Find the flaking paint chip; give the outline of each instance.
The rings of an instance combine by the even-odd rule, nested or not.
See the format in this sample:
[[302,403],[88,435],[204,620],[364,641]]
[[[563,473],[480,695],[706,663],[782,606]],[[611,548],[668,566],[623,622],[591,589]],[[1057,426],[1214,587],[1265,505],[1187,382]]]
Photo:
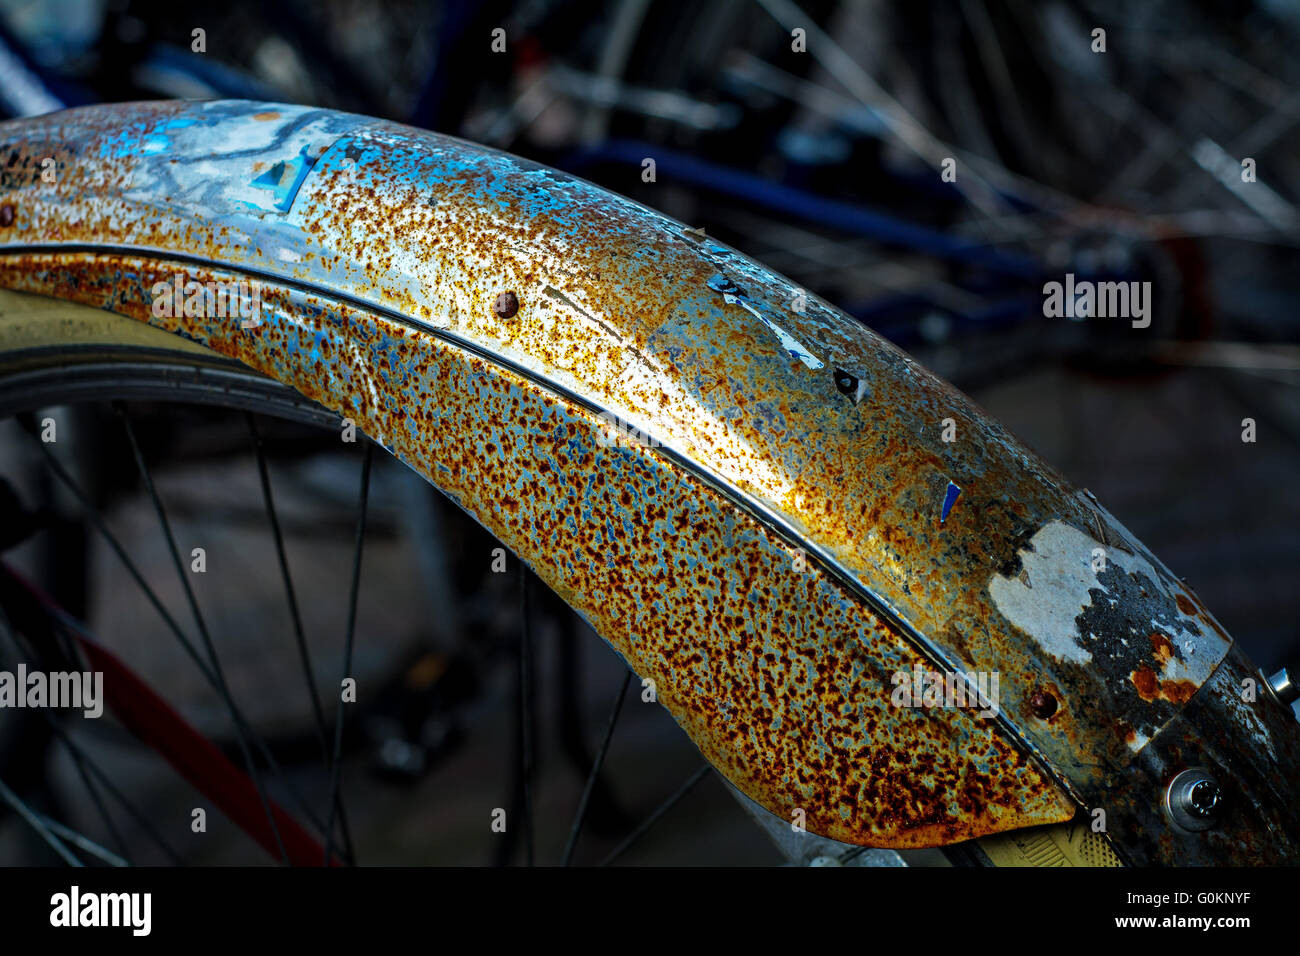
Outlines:
[[961,491],[960,487],[949,481],[946,490],[941,513],[941,523],[945,521],[952,509]]

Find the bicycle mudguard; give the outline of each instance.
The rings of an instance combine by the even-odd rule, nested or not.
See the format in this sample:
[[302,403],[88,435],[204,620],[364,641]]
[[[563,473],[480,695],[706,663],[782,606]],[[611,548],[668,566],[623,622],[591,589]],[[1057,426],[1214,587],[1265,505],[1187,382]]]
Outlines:
[[[484,147],[364,117],[270,103],[171,103],[93,107],[0,126],[0,285],[101,306],[187,337],[270,375],[348,418],[447,493],[523,559],[629,661],[716,768],[768,810],[839,841],[896,848],[942,844],[1074,818],[1102,832],[1125,863],[1300,863],[1300,739],[1294,721],[1203,604],[1086,492],[1078,492],[963,396],[846,315],[703,233],[580,180]],[[1223,796],[1208,830],[1176,824],[1165,805],[1172,778],[1193,767],[1209,772]],[[198,283],[246,283],[257,290],[259,322],[229,316]]]

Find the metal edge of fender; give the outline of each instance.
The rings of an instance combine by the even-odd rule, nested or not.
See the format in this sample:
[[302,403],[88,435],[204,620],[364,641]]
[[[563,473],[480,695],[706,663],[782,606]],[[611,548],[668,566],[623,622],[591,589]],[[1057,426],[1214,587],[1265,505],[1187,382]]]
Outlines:
[[569,176],[471,144],[364,118],[275,104],[212,103],[103,106],[0,127],[1,252],[86,248],[179,252],[380,309],[513,366],[557,393],[582,397],[617,434],[646,436],[808,550],[809,556],[847,582],[941,671],[1001,676],[1000,723],[1054,772],[1081,805],[1126,822],[1125,853],[1136,861],[1296,859],[1297,848],[1241,825],[1192,840],[1171,832],[1154,813],[1167,764],[1156,744],[1198,702],[1214,699],[1222,726],[1214,753],[1256,752],[1276,786],[1246,786],[1235,797],[1272,824],[1295,832],[1295,809],[1277,795],[1300,766],[1295,729],[1275,721],[1266,699],[1244,714],[1205,689],[1229,671],[1231,640],[1198,599],[1086,493],[1079,493],[966,399],[842,313],[696,230]]

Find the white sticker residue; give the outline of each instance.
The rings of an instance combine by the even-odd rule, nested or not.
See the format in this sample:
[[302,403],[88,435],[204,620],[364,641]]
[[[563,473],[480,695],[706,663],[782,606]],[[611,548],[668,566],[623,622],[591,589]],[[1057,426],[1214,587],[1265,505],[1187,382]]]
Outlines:
[[[990,593],[999,611],[1018,628],[1034,639],[1046,652],[1059,659],[1083,665],[1094,663],[1092,653],[1081,643],[1076,618],[1092,604],[1092,590],[1108,591],[1093,568],[1099,549],[1106,561],[1132,576],[1145,576],[1145,587],[1165,588],[1163,579],[1146,559],[1113,547],[1107,547],[1076,528],[1054,520],[1039,530],[1030,541],[1031,549],[1020,550],[1023,575],[1010,577],[995,574],[990,583]],[[1203,684],[1228,650],[1228,643],[1202,622],[1179,611],[1171,595],[1172,620],[1167,624],[1143,619],[1143,633],[1106,635],[1119,646],[1132,639],[1147,640],[1150,634],[1160,633],[1182,652],[1182,659],[1172,655],[1158,671],[1159,679]]]

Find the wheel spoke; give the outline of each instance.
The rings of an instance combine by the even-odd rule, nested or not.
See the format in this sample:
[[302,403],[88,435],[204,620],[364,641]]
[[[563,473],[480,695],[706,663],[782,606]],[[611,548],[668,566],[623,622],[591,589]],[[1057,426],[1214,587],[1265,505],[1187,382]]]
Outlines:
[[238,743],[247,771],[256,788],[259,799],[284,862],[288,864],[289,858],[256,765],[254,761],[240,720],[234,716],[236,709],[218,656],[178,550],[170,524],[135,435],[129,418],[122,404],[114,403],[114,408],[124,426],[138,470],[145,485],[164,534],[174,563],[215,677],[218,691],[231,714],[236,731]]
[[[351,677],[356,614],[360,580],[361,563],[365,533],[370,479],[373,453],[373,442],[366,441],[360,481],[357,524],[349,598],[342,678],[346,680]],[[328,823],[326,829],[324,865],[330,865],[334,841],[334,825],[336,806],[340,807],[340,766],[344,725],[344,704],[341,695],[336,710],[332,759],[330,765],[330,794]]]
[[566,867],[570,864],[580,833],[591,795],[597,781],[616,726],[632,675],[630,668],[625,674],[610,714],[601,743],[585,785],[564,851],[561,865]]
[[702,766],[657,809],[644,820],[635,830],[598,864],[601,867],[608,866],[640,840],[662,817],[708,775],[712,768],[707,763]]
[[84,865],[45,823],[43,817],[32,810],[0,779],[0,799],[19,815],[69,866],[80,867]]
[[155,608],[209,683],[216,683],[211,671],[179,624],[162,603],[155,592],[129,557],[115,535],[111,532],[103,518],[76,481],[52,453],[45,444],[33,435],[37,448],[41,451],[52,471],[77,499],[85,515],[102,535],[151,605]]
[[[211,688],[219,690],[215,676],[173,616],[168,611],[141,573],[80,485],[30,427],[25,429],[53,473],[81,505],[84,515],[95,527],[149,602],[157,611]],[[233,714],[239,727],[254,741],[260,755],[274,774],[283,780],[286,790],[300,812],[325,836],[325,822],[306,802],[297,788],[283,771],[261,735],[248,722],[236,706]]]
[[[282,530],[278,519],[262,437],[257,425],[256,415],[245,411],[245,417],[255,452],[264,505],[272,533],[293,628],[293,632],[305,682],[308,689],[324,766],[330,766],[330,755],[328,726],[317,688],[310,652],[306,643],[299,605],[291,576]],[[352,838],[344,809],[340,804],[337,808],[344,845],[343,852],[349,863],[355,862]]]
[[[79,777],[86,788],[96,809],[117,846],[120,855],[113,855],[123,860],[123,865],[129,865],[128,854],[125,842],[102,798],[99,789],[89,775],[82,756],[76,749],[68,748]],[[84,660],[77,652],[75,642],[56,621],[51,631],[59,645],[65,660],[77,670],[85,671],[90,669],[84,665]],[[26,657],[4,613],[0,609],[0,629],[20,660]],[[58,730],[58,724],[42,711],[52,728]]]
[[288,562],[282,531],[275,506],[263,441],[254,414],[246,411],[245,416],[255,453],[263,500],[275,547],[293,630],[293,634],[311,704],[323,760],[328,760],[329,753],[327,725],[317,688],[310,655],[305,639],[303,624]]
[[45,713],[45,717],[79,766],[95,776],[106,791],[118,801],[127,813],[164,854],[172,865],[183,866],[184,862],[179,854],[159,833],[147,815],[134,805],[130,800],[113,782],[104,770],[97,765],[50,715]]
[[[67,749],[75,764],[82,779],[86,782],[109,829],[125,857],[125,841],[115,826],[89,776],[93,773],[111,796],[115,797],[134,820],[138,823],[175,865],[182,865],[181,859],[161,837],[146,816],[126,798],[102,769],[72,741],[68,733],[48,711],[41,709],[40,714]],[[25,656],[7,616],[0,608],[0,631],[21,659]]]
[[125,867],[129,865],[128,861],[74,830],[54,820],[47,816],[41,815],[40,820],[51,832],[82,850],[115,867]]

